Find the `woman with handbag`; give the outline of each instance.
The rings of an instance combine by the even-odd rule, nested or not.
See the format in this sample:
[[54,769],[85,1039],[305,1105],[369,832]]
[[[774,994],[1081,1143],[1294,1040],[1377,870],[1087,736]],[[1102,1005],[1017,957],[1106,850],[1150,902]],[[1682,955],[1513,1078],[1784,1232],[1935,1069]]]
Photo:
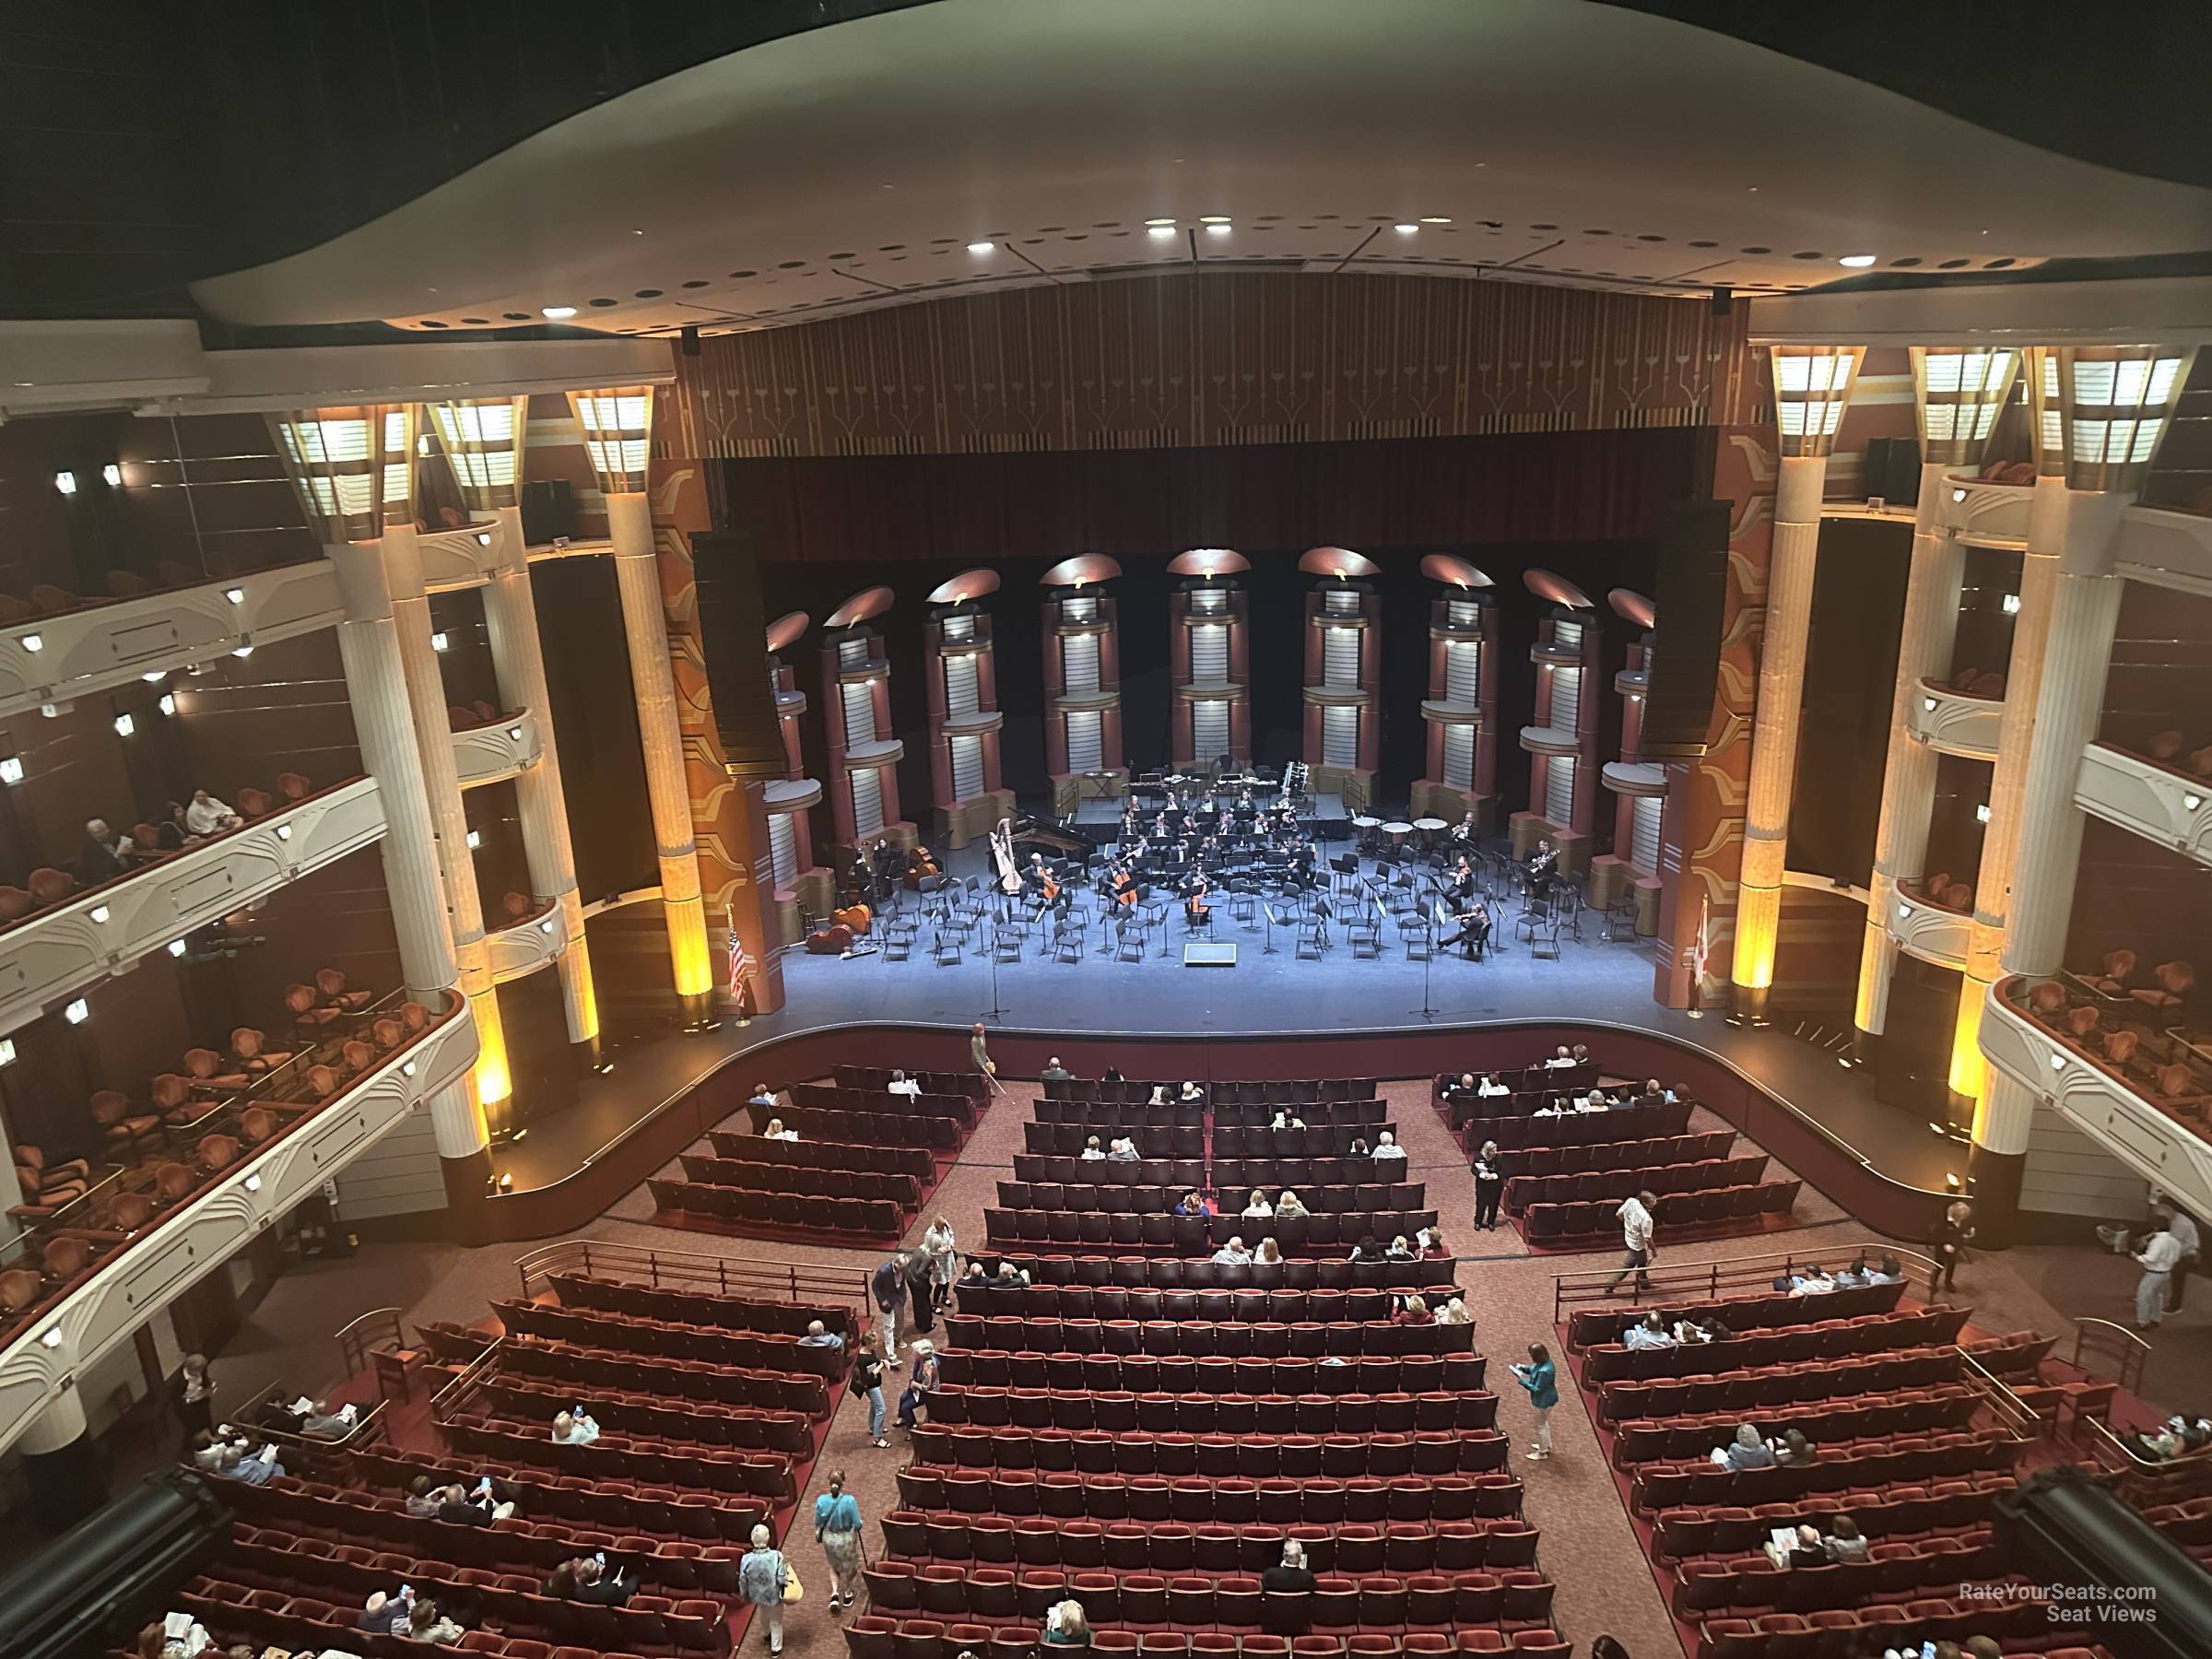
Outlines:
[[827,1490],[818,1496],[814,1509],[818,1540],[822,1546],[830,1567],[831,1587],[828,1607],[834,1613],[854,1603],[863,1570],[863,1519],[856,1500],[844,1490],[845,1476],[841,1470],[830,1475]]
[[773,1547],[772,1535],[768,1526],[756,1524],[750,1532],[750,1548],[739,1563],[737,1585],[739,1594],[754,1606],[766,1629],[769,1654],[774,1659],[783,1652],[783,1607],[803,1598],[803,1586],[785,1556]]

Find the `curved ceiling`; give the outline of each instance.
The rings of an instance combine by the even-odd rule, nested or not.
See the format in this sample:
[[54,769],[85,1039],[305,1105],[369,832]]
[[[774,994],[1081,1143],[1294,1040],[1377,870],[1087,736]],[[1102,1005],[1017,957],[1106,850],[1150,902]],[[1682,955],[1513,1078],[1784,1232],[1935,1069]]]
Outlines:
[[1870,253],[1880,269],[1968,272],[2018,269],[2051,259],[2141,256],[2212,248],[2212,194],[2062,159],[1833,72],[1677,21],[1577,0],[1364,0],[1352,25],[1340,0],[1200,5],[1176,0],[944,0],[735,52],[626,93],[539,133],[374,222],[297,255],[194,284],[195,298],[218,319],[246,325],[312,325],[381,319],[428,332],[557,321],[610,332],[748,329],[955,292],[1258,262],[1278,268],[1483,274],[1665,294],[1789,290],[1850,276],[1839,259]]

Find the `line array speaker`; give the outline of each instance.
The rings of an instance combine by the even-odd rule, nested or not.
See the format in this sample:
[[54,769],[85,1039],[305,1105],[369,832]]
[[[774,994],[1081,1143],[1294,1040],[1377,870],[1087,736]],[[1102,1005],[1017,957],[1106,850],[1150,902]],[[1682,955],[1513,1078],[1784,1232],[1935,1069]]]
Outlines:
[[1645,758],[1657,761],[1695,759],[1705,754],[1712,718],[1725,595],[1730,505],[1723,500],[1700,500],[1671,503],[1662,512],[1657,544],[1655,595],[1659,638],[1647,688],[1641,747]]

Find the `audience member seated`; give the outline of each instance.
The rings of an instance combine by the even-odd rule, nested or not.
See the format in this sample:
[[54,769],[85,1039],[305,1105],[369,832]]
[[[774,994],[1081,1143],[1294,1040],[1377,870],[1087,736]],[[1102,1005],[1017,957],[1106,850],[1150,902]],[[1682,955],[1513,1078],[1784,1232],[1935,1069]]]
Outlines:
[[552,1422],[551,1438],[556,1444],[587,1445],[598,1441],[601,1432],[597,1421],[582,1408],[571,1411],[563,1411],[556,1415]]
[[1732,1442],[1712,1452],[1712,1461],[1734,1472],[1774,1466],[1777,1460],[1754,1426],[1747,1423],[1739,1426]]
[[1663,1314],[1654,1310],[1641,1320],[1628,1326],[1621,1339],[1624,1346],[1632,1349],[1674,1347],[1679,1345],[1679,1340],[1671,1331]]
[[553,1598],[605,1606],[627,1606],[640,1585],[636,1574],[626,1577],[618,1570],[609,1568],[604,1552],[596,1552],[560,1564],[546,1578],[545,1593]]
[[841,1349],[845,1346],[845,1339],[841,1334],[828,1331],[823,1322],[818,1319],[810,1322],[806,1332],[800,1338],[800,1346],[810,1347],[831,1347]]
[[1317,1587],[1316,1575],[1308,1568],[1305,1544],[1296,1538],[1286,1539],[1280,1562],[1261,1573],[1263,1630],[1269,1634],[1289,1638],[1305,1636],[1312,1628],[1312,1601]]

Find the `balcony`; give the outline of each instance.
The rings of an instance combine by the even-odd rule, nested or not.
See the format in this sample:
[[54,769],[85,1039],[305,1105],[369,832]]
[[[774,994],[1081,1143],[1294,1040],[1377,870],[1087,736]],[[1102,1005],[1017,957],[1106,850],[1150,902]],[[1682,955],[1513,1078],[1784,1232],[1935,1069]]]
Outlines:
[[2180,853],[2200,864],[2212,864],[2212,782],[2112,746],[2094,741],[2086,746],[2076,790],[2076,804],[2086,812]]
[[0,930],[0,1030],[10,1030],[37,1016],[45,1003],[112,973],[298,877],[375,841],[386,828],[383,806],[373,780],[357,779],[312,795],[113,881],[89,888]]
[[1962,971],[1967,958],[1971,930],[1971,915],[1935,902],[1912,884],[1900,883],[1888,889],[1883,921],[1889,937],[1907,954],[1939,967]]
[[555,962],[567,945],[556,905],[548,900],[537,908],[509,921],[505,926],[486,935],[491,976],[495,983],[502,983],[535,973]]
[[459,784],[464,790],[512,778],[540,758],[540,742],[534,712],[526,710],[499,716],[491,722],[455,730],[451,735]]
[[8,1310],[0,1318],[0,1449],[13,1443],[52,1397],[131,1336],[147,1319],[246,1244],[441,1089],[464,1077],[478,1052],[475,1026],[459,994],[447,990],[424,1030],[402,1040],[329,1097],[300,1107],[265,1141],[181,1191],[130,1231],[57,1229],[37,1241],[41,1253],[0,1274]]
[[1520,729],[1520,745],[1524,751],[1537,755],[1575,757],[1581,755],[1581,739],[1575,731],[1551,726],[1529,725]]
[[1997,751],[2005,705],[2002,700],[1977,697],[1924,679],[1908,703],[1908,728],[1917,738],[1940,753],[1993,761]]
[[2212,1141],[2207,1141],[2205,1115],[2212,1073],[2194,1049],[2157,1027],[2159,1015],[2120,999],[2102,998],[2080,982],[2063,980],[2027,982],[2016,977],[2000,981],[1989,992],[1980,1041],[1988,1061],[2071,1120],[2080,1129],[2194,1214],[2212,1213]]
[[1637,797],[1664,797],[1667,788],[1665,767],[1654,762],[1616,760],[1606,762],[1601,771],[1601,781],[1606,787],[1617,794]]
[[2002,484],[1980,479],[1969,475],[1953,475],[1943,479],[1936,516],[1938,524],[1947,529],[1964,545],[2018,551],[2025,547],[2033,484]]
[[2134,507],[2124,517],[2115,551],[2116,571],[2129,579],[2202,594],[2212,594],[2212,515],[2172,509]]
[[485,585],[512,557],[503,540],[510,532],[507,526],[517,522],[511,518],[489,520],[419,535],[418,544],[425,586],[430,592],[439,593]]
[[53,614],[0,629],[0,719],[121,686],[148,674],[186,668],[237,651],[334,626],[344,618],[335,567],[319,559]]

